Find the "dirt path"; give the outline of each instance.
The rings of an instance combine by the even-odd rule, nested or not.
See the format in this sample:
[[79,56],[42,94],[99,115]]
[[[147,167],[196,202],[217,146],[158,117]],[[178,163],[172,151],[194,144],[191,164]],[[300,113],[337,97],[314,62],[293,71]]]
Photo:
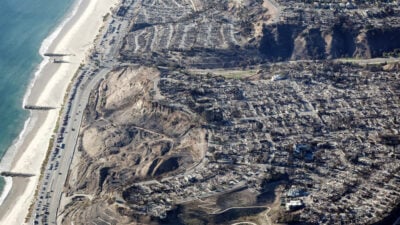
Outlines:
[[345,58],[341,59],[337,59],[334,61],[345,62],[355,63],[362,64],[374,64],[387,63],[391,63],[400,62],[400,58],[395,57],[392,57],[388,58],[379,58],[363,59]]
[[278,4],[273,0],[264,0],[263,5],[264,7],[268,9],[268,13],[271,17],[270,20],[267,21],[267,24],[277,23],[279,21],[280,13],[281,15],[281,10]]

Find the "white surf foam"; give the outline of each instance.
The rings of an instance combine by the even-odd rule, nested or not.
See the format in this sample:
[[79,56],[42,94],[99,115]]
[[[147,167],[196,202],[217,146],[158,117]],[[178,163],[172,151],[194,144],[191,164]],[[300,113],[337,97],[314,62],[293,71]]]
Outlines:
[[[72,9],[66,15],[62,21],[54,30],[49,36],[44,39],[39,50],[39,54],[41,55],[43,59],[36,69],[27,89],[22,102],[22,108],[26,105],[34,84],[41,73],[46,64],[50,62],[49,57],[44,57],[44,54],[48,51],[50,47],[57,38],[63,29],[71,19],[75,16],[78,11],[80,5],[82,4],[83,0],[76,0],[73,4]],[[7,150],[0,162],[0,171],[8,171],[10,170],[17,151],[21,146],[28,133],[32,130],[37,120],[38,119],[32,119],[32,112],[26,121],[25,121],[23,130],[22,130],[17,139],[13,141],[13,143]],[[12,178],[8,177],[4,177],[6,183],[2,192],[0,196],[0,205],[2,204],[9,193],[12,187]]]
[[29,97],[30,95],[35,82],[40,75],[42,71],[46,64],[50,62],[50,58],[49,57],[45,57],[44,54],[48,51],[50,47],[57,38],[63,29],[71,20],[76,14],[83,0],[77,0],[72,8],[72,9],[62,21],[56,28],[48,37],[44,39],[39,50],[39,54],[41,55],[43,59],[42,61],[37,68],[24,96],[22,104],[22,107],[26,105]]

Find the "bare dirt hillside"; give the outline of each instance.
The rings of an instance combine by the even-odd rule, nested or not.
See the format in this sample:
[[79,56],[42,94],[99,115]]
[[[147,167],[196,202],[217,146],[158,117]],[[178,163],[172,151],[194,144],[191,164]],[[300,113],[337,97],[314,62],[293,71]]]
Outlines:
[[[129,67],[117,70],[110,74],[107,80],[102,81],[91,95],[90,103],[85,111],[85,121],[81,131],[79,161],[71,174],[68,192],[73,200],[65,212],[66,223],[73,218],[80,221],[84,219],[93,220],[104,214],[114,217],[122,224],[131,220],[120,215],[116,207],[110,207],[104,211],[99,209],[109,206],[107,202],[123,197],[121,195],[125,188],[136,182],[182,172],[182,168],[188,168],[201,160],[207,147],[205,138],[206,132],[201,126],[201,119],[178,105],[168,105],[163,103],[163,98],[159,93],[157,82],[160,75],[157,70],[148,68],[133,68]],[[88,205],[89,198],[93,203]]]

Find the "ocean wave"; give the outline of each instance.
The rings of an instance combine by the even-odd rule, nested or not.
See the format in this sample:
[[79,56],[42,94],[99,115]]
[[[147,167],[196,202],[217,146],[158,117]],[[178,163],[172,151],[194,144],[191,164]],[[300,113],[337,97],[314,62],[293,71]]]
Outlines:
[[5,185],[2,192],[0,196],[0,205],[2,205],[9,192],[11,191],[12,185],[12,178],[10,177],[4,177],[5,183]]
[[[27,135],[32,129],[36,121],[31,119],[32,118],[31,116],[25,121],[23,130],[21,132],[17,138],[6,152],[0,162],[0,171],[9,171],[11,168],[14,157],[15,159],[16,150],[22,146],[23,141]],[[5,185],[0,195],[0,205],[2,204],[10,191],[12,187],[12,178],[10,177],[3,177],[4,181],[5,181]]]
[[28,99],[30,95],[35,82],[41,73],[46,64],[50,63],[50,58],[48,57],[44,57],[44,54],[48,51],[50,47],[57,38],[63,29],[71,20],[76,14],[78,11],[80,5],[82,4],[83,0],[76,0],[72,8],[68,14],[67,12],[67,14],[62,21],[54,30],[49,36],[45,38],[41,44],[39,51],[39,53],[43,59],[39,65],[34,73],[34,75],[30,82],[23,98],[22,107],[24,107],[27,103]]
[[28,133],[32,130],[37,120],[37,119],[30,116],[29,116],[27,120],[25,121],[24,126],[17,139],[14,140],[12,144],[7,150],[0,162],[0,171],[7,171],[11,169],[12,163],[16,153],[16,150],[20,148],[22,145],[23,141],[26,137]]
[[[29,97],[32,91],[34,84],[41,73],[46,64],[48,64],[50,61],[49,57],[44,57],[44,54],[48,51],[50,47],[57,38],[63,29],[71,20],[77,13],[80,5],[82,4],[83,0],[76,0],[73,4],[72,9],[64,17],[59,25],[52,31],[50,35],[45,38],[41,44],[39,52],[43,59],[36,69],[32,78],[28,86],[22,101],[22,108],[26,105]],[[22,146],[23,141],[26,137],[28,133],[32,130],[37,120],[37,118],[32,117],[32,112],[26,121],[25,121],[23,130],[20,133],[18,137],[7,150],[5,154],[1,159],[0,164],[0,171],[6,171],[11,169],[12,163],[14,159],[18,149]],[[2,204],[5,198],[6,198],[12,187],[12,178],[8,177],[4,177],[5,181],[5,185],[3,190],[0,196],[0,205]]]

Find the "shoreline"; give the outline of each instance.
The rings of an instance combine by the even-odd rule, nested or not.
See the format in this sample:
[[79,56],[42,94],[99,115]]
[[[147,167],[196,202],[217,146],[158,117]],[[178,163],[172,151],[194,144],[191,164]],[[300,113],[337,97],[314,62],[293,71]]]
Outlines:
[[[22,102],[21,108],[28,104],[27,102],[31,97],[32,90],[36,82],[43,70],[46,65],[50,63],[50,58],[43,55],[48,51],[52,51],[52,47],[54,49],[57,43],[61,37],[60,33],[73,18],[77,13],[78,10],[81,5],[83,0],[75,0],[60,21],[44,40],[41,43],[39,50],[39,54],[42,58],[42,60],[35,69],[32,73],[33,75],[30,80],[23,97]],[[29,133],[33,128],[36,125],[37,121],[31,119],[37,119],[30,110],[27,120],[26,118],[23,128],[18,136],[12,143],[3,156],[0,160],[0,171],[6,171],[11,170],[14,166],[15,159],[18,158],[18,151]],[[12,186],[12,178],[3,177],[6,183],[0,195],[0,206],[2,205],[11,190]],[[1,218],[1,211],[0,216]]]
[[40,75],[45,66],[50,62],[50,58],[43,55],[49,51],[53,51],[59,41],[61,35],[60,34],[77,14],[79,8],[82,4],[83,0],[74,0],[70,8],[60,21],[60,22],[50,33],[42,42],[38,52],[42,59],[42,60],[35,70],[33,74],[34,74],[30,81],[24,96],[21,107],[23,107],[28,104],[28,99],[32,98],[31,95],[33,87]]
[[0,196],[0,205],[2,204],[8,195],[11,190],[13,185],[12,186],[13,182],[12,184],[12,178],[10,177],[3,177],[3,178],[5,182],[5,184],[3,188],[2,192]]
[[[0,224],[24,224],[25,217],[31,204],[39,179],[41,167],[48,149],[49,141],[54,134],[54,130],[58,117],[66,90],[79,66],[83,62],[87,59],[87,54],[92,48],[94,40],[100,29],[103,24],[102,17],[114,7],[118,1],[91,0],[87,1],[80,0],[76,0],[66,14],[59,24],[42,43],[39,52],[42,57],[45,52],[52,52],[73,54],[73,56],[65,56],[64,59],[69,63],[52,63],[49,57],[43,57],[42,61],[34,72],[34,74],[23,98],[23,104],[51,105],[58,108],[50,111],[31,111],[22,131],[2,159],[1,165],[1,169],[16,172],[25,173],[27,172],[36,174],[36,176],[29,178],[6,178],[7,182],[1,198],[5,199],[0,206]],[[7,194],[6,185],[9,190]],[[8,180],[12,180],[11,184]]]
[[[57,39],[61,38],[60,32],[65,28],[68,23],[70,23],[74,16],[76,16],[78,10],[81,5],[83,0],[75,0],[71,5],[67,12],[56,26],[49,34],[41,43],[39,50],[39,54],[42,58],[42,60],[35,69],[32,73],[33,75],[30,80],[23,97],[22,102],[21,108],[28,104],[27,100],[33,97],[31,96],[32,90],[37,80],[40,76],[42,72],[46,65],[50,63],[50,58],[43,55],[48,51],[52,51],[52,47],[54,49],[57,44]],[[23,128],[17,138],[14,140],[1,159],[0,164],[0,170],[4,171],[13,170],[16,159],[23,153],[17,150],[21,148],[21,146],[25,140],[25,143],[28,139],[28,135],[37,124],[37,119],[35,114],[34,116],[31,110],[27,119],[25,120]],[[13,185],[12,178],[3,177],[6,183],[0,195],[0,208],[6,199],[11,190]],[[0,218],[2,217],[2,213],[0,211]]]

